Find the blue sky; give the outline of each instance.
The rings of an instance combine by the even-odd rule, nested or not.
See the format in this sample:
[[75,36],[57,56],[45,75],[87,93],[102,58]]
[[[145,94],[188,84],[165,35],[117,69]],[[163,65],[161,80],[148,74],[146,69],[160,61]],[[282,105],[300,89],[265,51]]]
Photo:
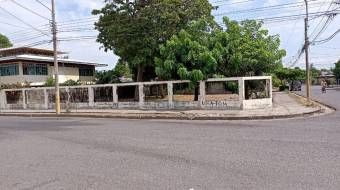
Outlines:
[[[304,13],[304,7],[301,0],[209,0],[214,5],[220,5],[218,10],[213,12],[214,15],[222,13],[235,20],[254,19],[300,14]],[[60,29],[62,32],[59,38],[65,38],[81,36],[93,36],[98,33],[95,31],[84,31],[83,28],[91,28],[92,24],[95,20],[91,15],[91,10],[102,7],[105,3],[101,0],[56,0],[57,4],[57,20],[62,25]],[[279,34],[281,38],[281,47],[287,50],[287,55],[284,59],[284,63],[289,63],[302,45],[304,36],[303,34],[304,26],[303,19],[280,22],[265,22],[263,27],[269,30],[270,34]],[[100,49],[100,44],[96,43],[94,39],[85,39],[73,41],[62,41],[59,45],[60,50],[69,52],[71,58],[105,63],[109,65],[106,69],[112,69],[118,58],[111,52],[106,53]],[[8,36],[18,46],[30,44],[49,39],[49,36],[43,36],[26,25],[4,12],[0,10],[0,32]],[[340,34],[331,41],[322,45],[311,47],[311,62],[318,68],[330,68],[336,60],[340,58]],[[48,30],[48,21],[21,8],[9,0],[0,0],[0,6],[4,8],[30,24],[42,30]],[[46,18],[50,16],[49,10],[42,6],[35,0],[15,0],[26,7],[28,7]],[[331,0],[312,0],[310,3],[310,12],[319,12],[328,10]],[[235,13],[235,11],[245,10],[288,3],[301,3],[296,5],[302,5],[264,11]],[[326,29],[318,39],[322,39],[326,38],[335,32],[340,27],[340,14],[332,20],[332,21]],[[315,35],[327,18],[321,17],[310,21],[310,36]],[[304,67],[304,56],[297,62],[296,66]],[[37,47],[52,48],[51,44],[44,44]],[[42,0],[40,1],[49,6],[50,0]],[[72,21],[72,20],[84,19],[79,22]],[[219,22],[222,17],[218,16],[216,18]],[[335,8],[340,6],[333,5],[331,9]]]

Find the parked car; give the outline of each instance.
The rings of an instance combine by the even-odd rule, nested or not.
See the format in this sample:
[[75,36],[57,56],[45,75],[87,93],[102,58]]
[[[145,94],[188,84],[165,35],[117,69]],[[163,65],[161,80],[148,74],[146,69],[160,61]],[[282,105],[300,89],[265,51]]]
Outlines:
[[301,91],[302,82],[300,81],[291,81],[290,84],[290,89],[289,87],[290,91]]

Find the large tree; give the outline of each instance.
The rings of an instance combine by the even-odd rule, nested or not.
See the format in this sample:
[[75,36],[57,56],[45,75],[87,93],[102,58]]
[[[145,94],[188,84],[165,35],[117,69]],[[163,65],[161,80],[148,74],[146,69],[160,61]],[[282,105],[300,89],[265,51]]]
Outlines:
[[93,11],[93,15],[100,15],[99,21],[95,25],[96,29],[100,32],[97,41],[101,43],[106,51],[111,50],[124,61],[128,62],[135,75],[137,81],[141,81],[148,80],[155,77],[154,70],[154,57],[159,56],[159,46],[181,30],[187,27],[189,22],[205,17],[211,17],[211,13],[212,7],[208,0],[136,0],[132,1],[128,0],[106,0],[106,4],[102,9]]
[[0,35],[0,48],[5,48],[12,47],[12,44],[9,39],[5,36],[1,34]]
[[247,20],[240,22],[233,21],[226,17],[224,17],[224,29],[217,33],[215,42],[221,46],[223,60],[219,62],[218,71],[221,74],[227,77],[238,76],[248,76],[261,75],[265,73],[273,72],[278,67],[282,66],[282,59],[286,54],[285,50],[280,49],[280,39],[278,35],[269,35],[269,31],[262,28],[262,22],[258,22],[254,20]]
[[228,77],[239,76],[247,76],[260,75],[263,73],[272,72],[277,68],[282,66],[281,59],[285,55],[285,51],[279,48],[280,42],[279,37],[268,35],[268,31],[261,28],[262,24],[258,22],[249,20],[240,23],[224,18],[225,27],[217,27],[212,20],[202,20],[192,23],[186,30],[182,30],[179,35],[175,35],[163,45],[160,46],[160,56],[155,59],[157,64],[156,71],[157,75],[165,79],[189,79],[194,83],[198,81],[215,75]]
[[216,26],[214,22],[208,22],[204,20],[199,20],[191,23],[188,29],[180,31],[178,35],[175,35],[163,45],[160,46],[160,57],[155,58],[156,68],[156,74],[161,78],[167,80],[173,79],[190,80],[192,88],[195,88],[195,100],[197,100],[198,92],[197,82],[204,79],[211,77],[216,73],[216,68],[220,55],[218,49],[211,45],[211,37],[212,39],[211,31],[215,29]]
[[117,83],[121,82],[120,79],[122,77],[131,78],[132,76],[131,71],[127,63],[123,61],[120,59],[115,66],[114,69],[107,71],[96,71],[96,83],[99,84]]

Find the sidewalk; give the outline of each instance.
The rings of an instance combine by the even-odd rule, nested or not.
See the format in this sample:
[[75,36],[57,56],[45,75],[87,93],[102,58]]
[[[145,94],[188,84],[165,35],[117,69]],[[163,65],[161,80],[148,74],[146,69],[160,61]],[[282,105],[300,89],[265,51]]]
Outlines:
[[[274,103],[272,108],[268,109],[244,110],[196,110],[180,111],[174,110],[170,111],[148,110],[121,110],[99,109],[70,110],[71,112],[61,114],[60,117],[80,117],[103,118],[114,118],[137,119],[166,119],[189,120],[245,120],[266,119],[289,118],[307,116],[328,112],[332,112],[329,108],[317,103],[310,107],[304,106],[305,99],[294,94],[282,93],[278,93],[274,93]],[[0,116],[16,116],[39,117],[56,117],[52,110],[0,110]]]

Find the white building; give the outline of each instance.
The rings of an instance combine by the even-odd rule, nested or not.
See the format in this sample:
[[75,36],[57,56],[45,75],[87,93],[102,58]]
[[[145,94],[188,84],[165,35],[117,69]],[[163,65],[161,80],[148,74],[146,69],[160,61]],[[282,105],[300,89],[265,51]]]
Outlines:
[[[51,50],[23,47],[17,48],[10,48],[0,49],[0,84],[18,84],[29,83],[33,86],[38,86],[43,85],[48,78],[54,76],[54,66],[53,51]],[[108,65],[84,61],[68,59],[66,55],[64,58],[58,58],[59,66],[59,80],[61,84],[68,80],[80,81],[86,83],[94,81],[95,67],[103,67]],[[66,54],[62,52],[58,52],[59,57]]]

